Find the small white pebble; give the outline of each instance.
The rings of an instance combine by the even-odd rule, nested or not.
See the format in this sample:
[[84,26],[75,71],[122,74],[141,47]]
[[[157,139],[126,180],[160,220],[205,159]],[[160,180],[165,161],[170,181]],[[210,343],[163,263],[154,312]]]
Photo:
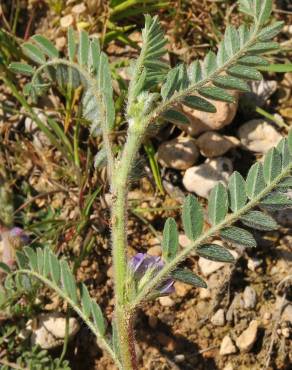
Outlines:
[[289,328],[283,328],[282,330],[282,334],[285,338],[289,338],[290,336],[290,332]]
[[200,298],[203,299],[209,299],[211,297],[211,293],[210,289],[202,288],[200,288],[199,293]]
[[228,363],[224,368],[223,370],[234,370],[234,368],[232,364],[230,363]]
[[77,15],[78,15],[85,12],[86,10],[86,6],[82,3],[80,4],[76,4],[78,5],[73,6],[71,12]]
[[226,355],[228,355],[233,354],[237,352],[237,349],[229,335],[226,335],[223,339],[221,343],[220,350],[220,352],[219,352],[221,356]]
[[272,316],[273,315],[269,312],[265,312],[263,316],[264,320],[270,320]]
[[184,361],[185,360],[185,356],[182,354],[177,354],[179,355],[175,355],[174,360],[175,358],[175,362],[180,363]]
[[252,272],[256,271],[256,269],[264,262],[260,259],[256,258],[248,258],[248,262],[247,266],[249,270],[254,271]]
[[164,297],[160,297],[159,300],[160,304],[165,307],[170,307],[174,306],[175,303],[174,300],[167,296],[162,296]]
[[70,14],[67,15],[61,18],[60,23],[61,27],[65,29],[72,25],[74,21],[74,19],[72,15]]
[[224,326],[225,324],[225,313],[223,309],[219,309],[211,318],[211,323],[215,326]]
[[269,312],[265,312],[263,315],[263,319],[262,321],[264,325],[268,325],[272,317],[272,314]]

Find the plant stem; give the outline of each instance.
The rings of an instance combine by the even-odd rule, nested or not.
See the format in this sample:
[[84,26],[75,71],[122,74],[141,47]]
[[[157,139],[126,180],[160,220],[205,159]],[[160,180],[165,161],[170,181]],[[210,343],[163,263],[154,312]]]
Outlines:
[[125,285],[127,274],[127,210],[128,184],[131,170],[138,150],[140,146],[143,129],[142,123],[134,123],[129,129],[127,141],[124,148],[121,160],[117,162],[112,180],[113,203],[112,210],[112,233],[114,278],[115,286],[115,315],[122,366],[122,370],[136,370],[137,367],[134,344],[134,338],[132,324],[132,312],[128,310],[125,292]]
[[153,0],[127,0],[112,8],[110,12],[110,16],[113,17],[117,15],[122,12],[123,12],[136,5],[141,5],[139,4],[144,3],[144,5],[148,3],[153,3]]

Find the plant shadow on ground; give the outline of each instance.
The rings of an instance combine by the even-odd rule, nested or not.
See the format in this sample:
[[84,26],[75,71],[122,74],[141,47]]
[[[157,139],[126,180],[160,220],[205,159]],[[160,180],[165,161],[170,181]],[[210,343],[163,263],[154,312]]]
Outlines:
[[[140,311],[137,316],[138,316],[136,331],[137,340],[140,345],[146,345],[150,352],[154,347],[158,352],[158,356],[166,359],[171,369],[176,369],[189,370],[194,369],[194,365],[199,370],[216,370],[218,368],[213,358],[204,358],[200,352],[199,346],[194,342],[188,339],[185,335],[175,334],[172,327],[158,318],[156,329],[154,330],[149,326],[148,317],[144,312]],[[175,355],[179,355],[183,355],[185,359],[182,364],[175,363]],[[163,341],[165,341],[166,346],[161,346]],[[175,349],[170,348],[175,345]],[[143,336],[139,334],[143,332]],[[169,344],[169,348],[166,348]]]

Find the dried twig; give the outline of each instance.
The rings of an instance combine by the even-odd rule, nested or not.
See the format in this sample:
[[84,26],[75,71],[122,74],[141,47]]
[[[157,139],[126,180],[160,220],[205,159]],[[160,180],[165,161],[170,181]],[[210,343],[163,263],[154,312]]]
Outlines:
[[[271,340],[269,348],[267,355],[266,362],[265,366],[263,370],[264,370],[268,369],[270,362],[273,349],[276,338],[277,330],[285,304],[286,300],[286,294],[285,290],[280,304],[280,306],[278,310],[276,310],[276,311],[273,318],[274,324],[271,337]],[[279,290],[284,284],[284,288],[287,288],[288,284],[286,283],[290,280],[292,280],[292,275],[290,275],[281,280],[276,289],[276,291],[280,291]]]

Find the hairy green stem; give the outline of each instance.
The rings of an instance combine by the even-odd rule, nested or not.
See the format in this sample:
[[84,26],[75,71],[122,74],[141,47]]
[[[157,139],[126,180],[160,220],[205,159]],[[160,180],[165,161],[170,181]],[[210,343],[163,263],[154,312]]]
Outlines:
[[113,197],[112,216],[112,240],[113,248],[112,248],[114,272],[115,292],[115,317],[117,329],[119,345],[123,370],[136,370],[137,366],[134,345],[134,338],[132,324],[131,313],[128,309],[125,293],[125,285],[127,274],[127,210],[128,184],[131,170],[138,150],[140,146],[143,130],[143,124],[138,122],[134,122],[132,127],[129,127],[128,138],[124,148],[121,160],[116,163],[115,169],[112,180],[112,193]]

